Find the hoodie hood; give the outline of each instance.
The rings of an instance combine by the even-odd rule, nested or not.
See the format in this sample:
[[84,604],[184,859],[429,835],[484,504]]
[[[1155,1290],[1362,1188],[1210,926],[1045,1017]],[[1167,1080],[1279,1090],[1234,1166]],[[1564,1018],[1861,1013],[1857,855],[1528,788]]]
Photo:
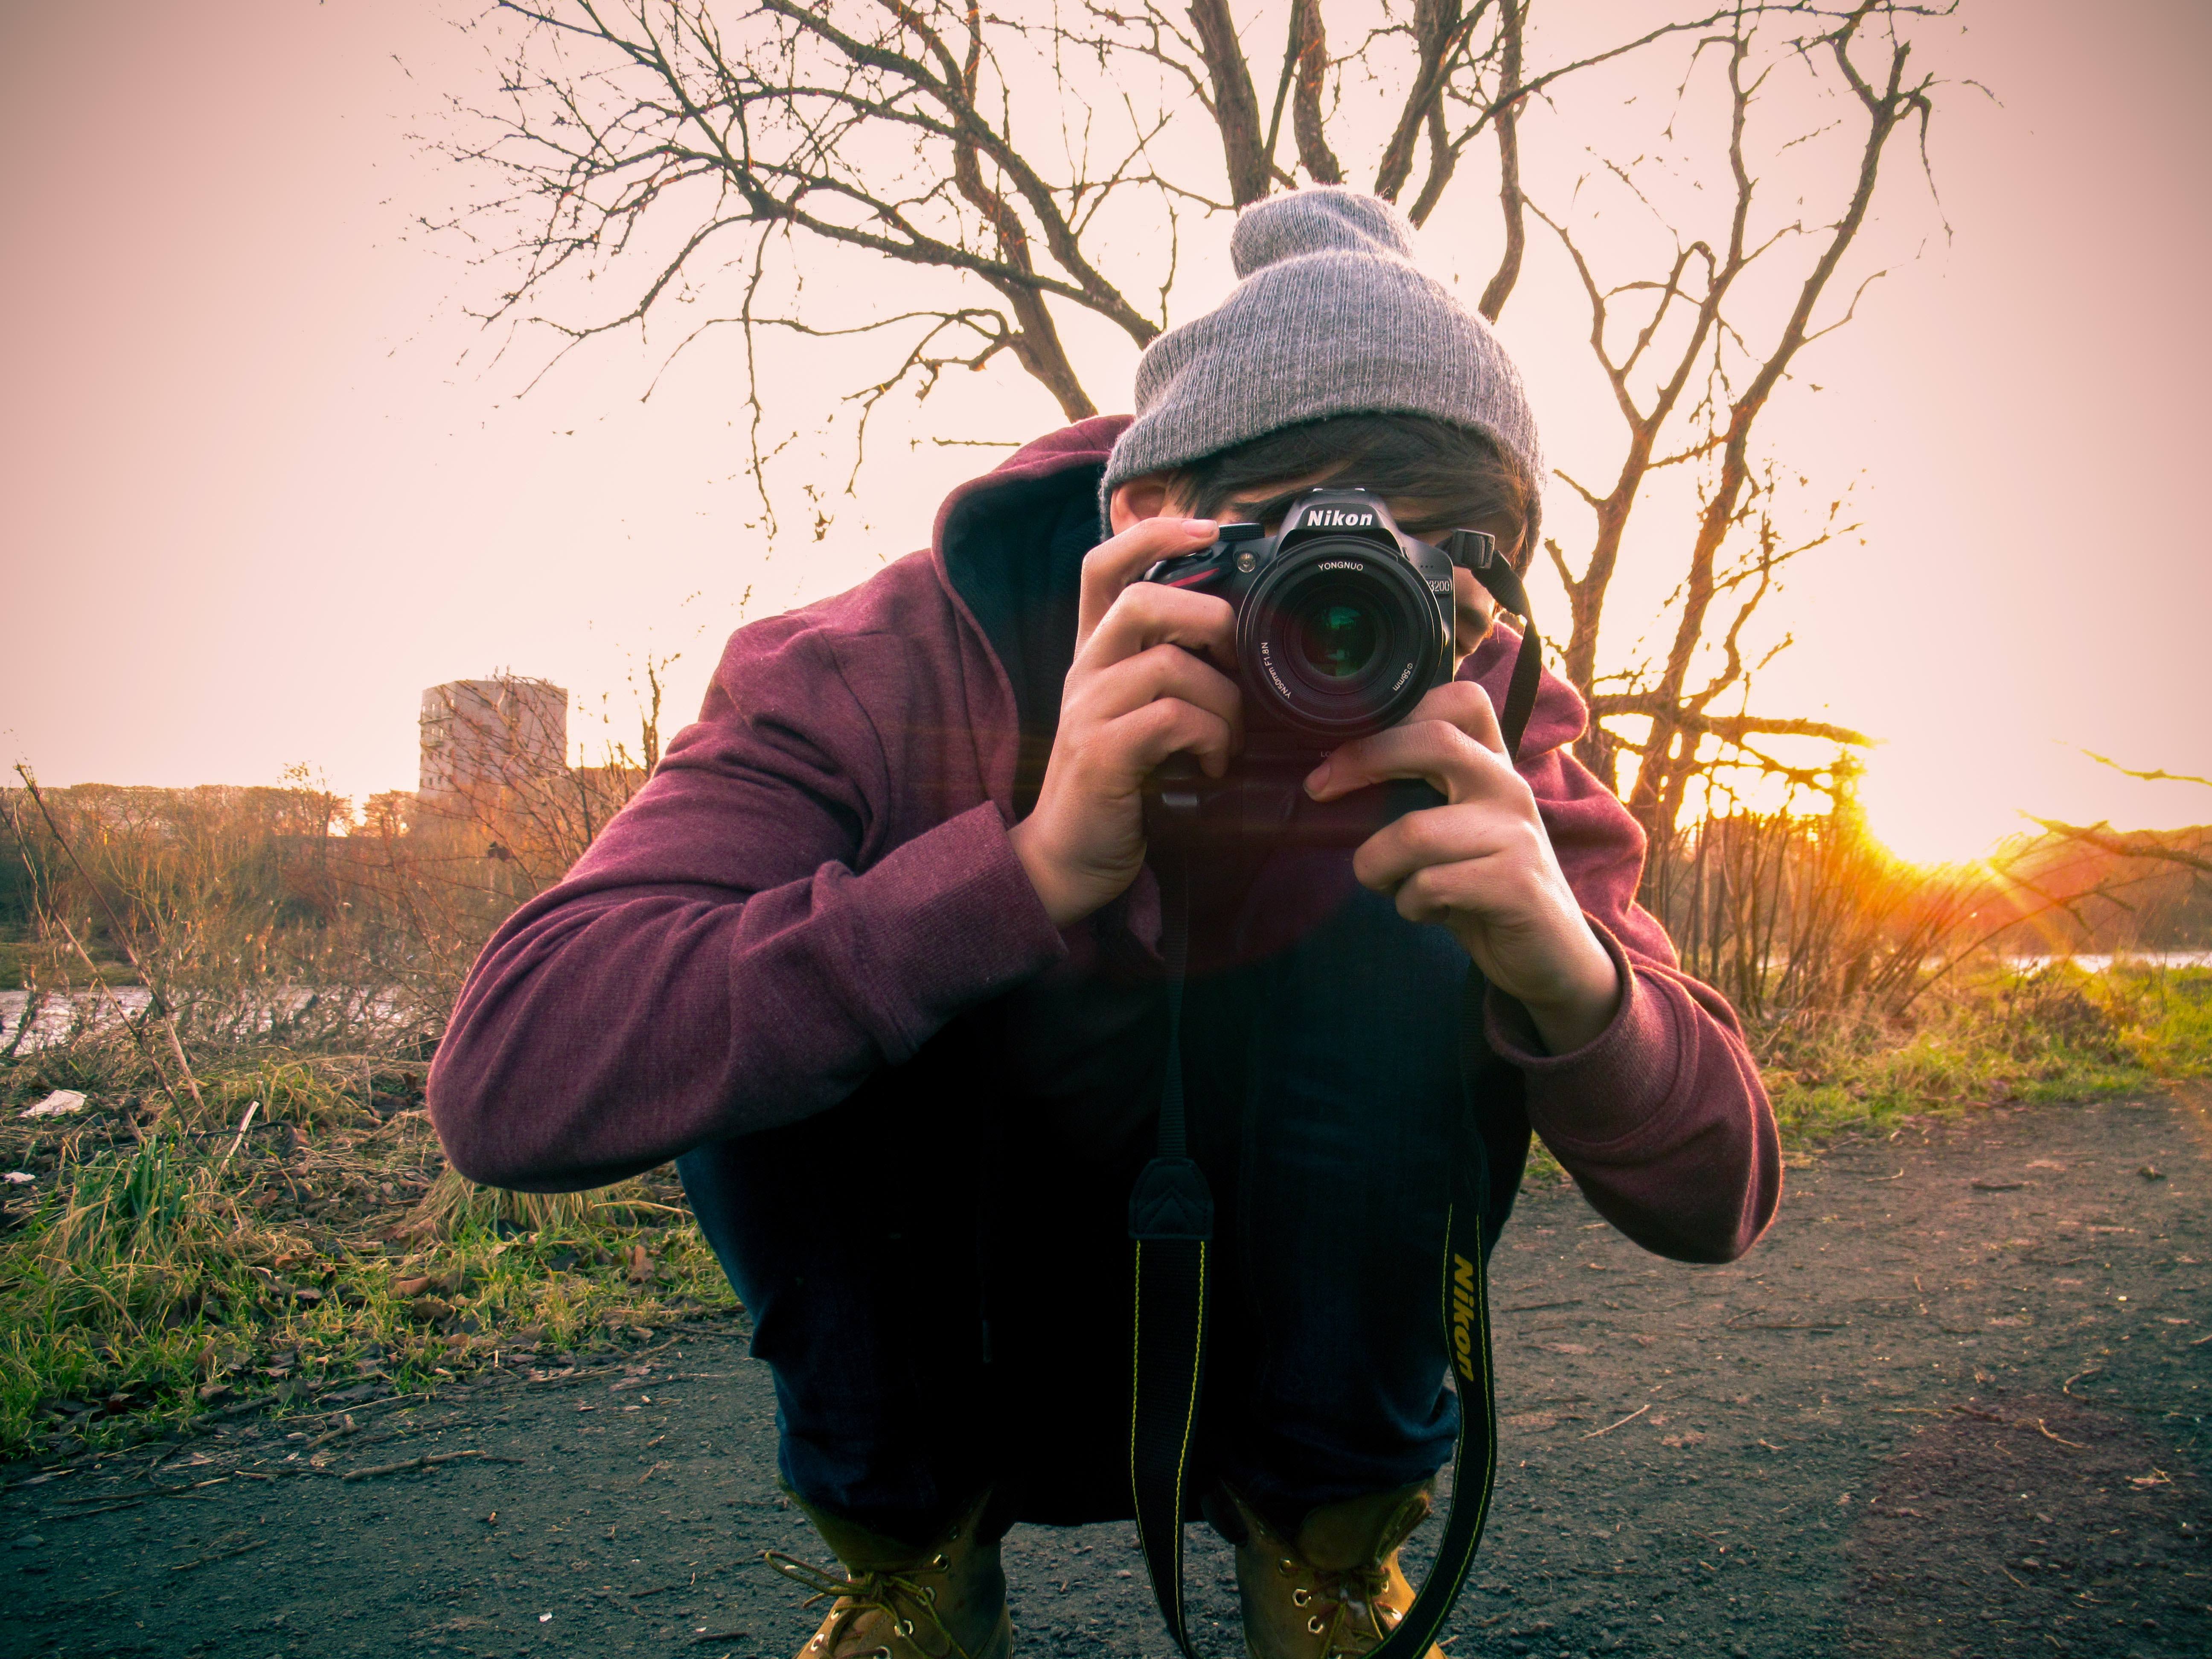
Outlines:
[[1096,495],[1107,457],[1130,417],[1106,416],[1058,429],[1025,445],[993,471],[958,487],[945,500],[935,519],[932,551],[940,582],[982,638],[1006,677],[1020,731],[1013,799],[1018,817],[1032,807],[1057,726],[1060,688],[1070,663],[1079,617],[1082,560],[1100,540]]

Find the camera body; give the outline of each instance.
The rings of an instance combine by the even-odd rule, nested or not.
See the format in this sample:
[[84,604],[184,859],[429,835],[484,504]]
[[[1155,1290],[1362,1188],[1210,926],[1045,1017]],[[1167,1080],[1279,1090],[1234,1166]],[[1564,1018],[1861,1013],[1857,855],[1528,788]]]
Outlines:
[[[1185,760],[1156,772],[1147,799],[1147,834],[1182,845],[1287,841],[1310,845],[1354,845],[1403,812],[1443,802],[1422,781],[1392,782],[1323,805],[1305,797],[1303,779],[1335,746],[1395,725],[1453,674],[1454,554],[1400,532],[1382,499],[1360,489],[1317,488],[1297,498],[1272,538],[1260,524],[1224,524],[1212,547],[1156,563],[1141,579],[1224,598],[1236,611],[1235,648],[1246,721],[1246,744],[1224,779],[1209,780]],[[1449,540],[1484,544],[1472,552],[1487,564],[1489,537],[1462,531]]]

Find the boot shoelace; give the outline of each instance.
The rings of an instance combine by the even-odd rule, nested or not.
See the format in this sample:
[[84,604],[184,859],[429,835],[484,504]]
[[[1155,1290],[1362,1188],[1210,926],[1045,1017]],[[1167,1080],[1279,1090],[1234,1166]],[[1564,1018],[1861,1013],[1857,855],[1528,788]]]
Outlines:
[[1278,1571],[1285,1577],[1297,1577],[1302,1565],[1314,1582],[1295,1585],[1291,1595],[1294,1606],[1309,1610],[1305,1628],[1310,1634],[1322,1638],[1317,1659],[1351,1659],[1370,1651],[1389,1636],[1402,1613],[1379,1600],[1390,1586],[1390,1559],[1340,1570],[1325,1570],[1285,1558],[1279,1562]]
[[[936,1608],[937,1589],[908,1574],[877,1569],[841,1576],[781,1551],[764,1551],[763,1559],[773,1570],[814,1591],[805,1606],[827,1599],[845,1602],[810,1644],[830,1656],[858,1616],[870,1610],[883,1613],[899,1638],[912,1639],[917,1628],[917,1618],[927,1620],[945,1640],[946,1659],[970,1659],[966,1651],[947,1629]],[[943,1571],[950,1563],[942,1553],[909,1571],[913,1574]],[[895,1659],[889,1646],[878,1646],[867,1659]]]

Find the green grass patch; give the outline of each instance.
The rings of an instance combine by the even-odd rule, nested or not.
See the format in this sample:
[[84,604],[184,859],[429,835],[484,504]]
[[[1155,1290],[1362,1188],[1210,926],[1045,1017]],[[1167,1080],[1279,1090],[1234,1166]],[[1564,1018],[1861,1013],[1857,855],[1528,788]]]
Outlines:
[[[299,1410],[316,1401],[418,1391],[494,1364],[538,1364],[631,1344],[677,1321],[730,1311],[737,1306],[669,1171],[599,1193],[547,1199],[479,1189],[446,1170],[420,1106],[421,1065],[270,1051],[233,1056],[228,1069],[200,1078],[206,1122],[195,1132],[148,1093],[127,1053],[79,1043],[74,1054],[49,1050],[0,1077],[0,1158],[35,1180],[8,1188],[8,1231],[0,1236],[0,1459],[50,1458],[118,1445],[242,1409]],[[81,1087],[93,1098],[82,1115],[25,1122],[19,1113],[52,1087]]]
[[1880,1131],[1910,1115],[1987,1104],[2085,1100],[2138,1091],[2164,1081],[2212,1073],[2212,970],[2119,967],[2100,975],[2059,964],[2030,974],[1986,973],[1923,1000],[1911,1023],[1900,1025],[1832,1016],[1804,1026],[1784,1024],[1757,1035],[1765,1079],[1786,1145],[1803,1149],[1842,1133]]
[[[2081,1101],[2137,1091],[2172,1080],[2212,1075],[2212,971],[2121,966],[2100,975],[2060,964],[2032,974],[1981,973],[1924,998],[1908,1021],[1896,1023],[1829,1014],[1802,1023],[1784,1020],[1751,1033],[1787,1155],[1806,1157],[1841,1134],[1885,1132],[1907,1118],[2003,1103]],[[1567,1174],[1540,1142],[1532,1148],[1528,1179],[1540,1186],[1564,1182]]]

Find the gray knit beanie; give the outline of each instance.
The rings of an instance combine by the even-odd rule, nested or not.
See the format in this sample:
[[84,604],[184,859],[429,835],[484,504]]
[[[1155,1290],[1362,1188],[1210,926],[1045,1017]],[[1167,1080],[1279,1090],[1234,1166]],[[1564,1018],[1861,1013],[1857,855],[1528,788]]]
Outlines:
[[1291,425],[1333,416],[1366,413],[1418,414],[1480,432],[1525,472],[1531,505],[1523,555],[1534,550],[1545,469],[1535,424],[1517,372],[1485,319],[1413,264],[1413,227],[1395,206],[1371,195],[1334,186],[1305,188],[1253,205],[1238,217],[1230,246],[1239,283],[1215,311],[1158,336],[1142,354],[1134,382],[1137,417],[1112,448],[1101,486],[1102,522],[1114,487],[1128,479],[1198,459]]

